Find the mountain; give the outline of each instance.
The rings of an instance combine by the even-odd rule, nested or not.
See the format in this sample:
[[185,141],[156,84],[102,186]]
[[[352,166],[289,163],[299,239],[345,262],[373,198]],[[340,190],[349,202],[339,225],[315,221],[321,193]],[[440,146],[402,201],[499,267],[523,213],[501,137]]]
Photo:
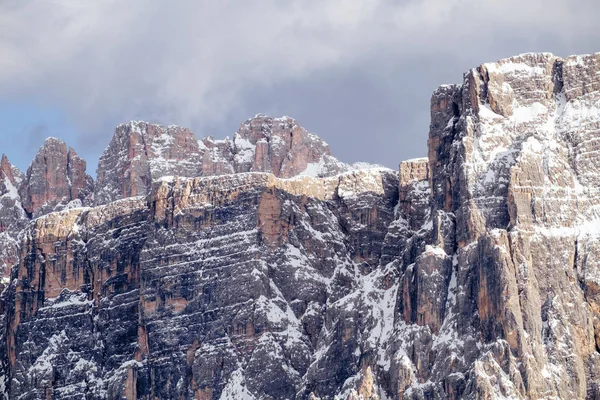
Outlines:
[[289,118],[255,117],[245,122],[231,140],[197,139],[187,129],[136,122],[120,125],[99,163],[96,183],[82,186],[57,169],[55,180],[63,186],[31,190],[26,182],[37,182],[35,160],[25,178],[3,157],[0,218],[15,264],[0,301],[2,331],[0,379],[6,398],[36,398],[355,399],[539,399],[600,398],[600,54],[560,58],[548,53],[531,53],[480,65],[464,74],[462,85],[442,85],[432,96],[427,157],[401,162],[398,172],[383,168],[358,169],[333,159],[326,144]]
[[133,196],[147,195],[153,179],[166,175],[200,176],[202,172],[202,157],[197,140],[192,132],[187,129],[174,126],[167,127],[143,122],[132,122],[128,124],[122,124],[118,126],[110,143],[100,158],[97,171],[97,181],[95,197],[95,204],[104,204],[115,200]]
[[67,207],[75,207],[89,204],[93,189],[93,180],[86,172],[86,162],[76,154],[75,150],[59,139],[53,138],[48,138],[37,154],[29,167],[20,187],[20,194],[25,211],[34,218]]
[[17,261],[18,245],[17,238],[18,232],[24,228],[28,221],[26,214],[23,208],[18,190],[25,177],[16,167],[11,164],[6,155],[3,154],[0,161],[0,266],[2,285],[7,284],[10,267]]
[[317,136],[308,132],[290,117],[274,118],[259,114],[243,123],[232,139],[216,140],[211,137],[198,141],[190,130],[185,128],[137,122],[119,125],[108,147],[100,158],[97,172],[98,176],[96,196],[96,205],[128,197],[148,194],[153,181],[164,176],[177,176],[190,177],[248,172],[271,172],[277,176],[292,177],[303,173],[316,176],[328,176],[350,169],[331,155],[328,145]]

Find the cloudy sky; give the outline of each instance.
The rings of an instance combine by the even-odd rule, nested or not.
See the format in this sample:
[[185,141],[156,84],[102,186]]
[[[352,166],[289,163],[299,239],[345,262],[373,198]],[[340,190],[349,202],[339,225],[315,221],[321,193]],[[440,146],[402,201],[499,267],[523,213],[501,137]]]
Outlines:
[[47,135],[62,138],[88,160],[88,171],[94,175],[98,157],[108,143],[117,124],[131,119],[189,126],[199,138],[211,134],[218,138],[232,135],[244,120],[260,112],[275,116],[288,115],[297,119],[302,126],[326,139],[337,157],[346,162],[368,161],[396,168],[400,160],[426,155],[430,94],[440,83],[460,83],[464,71],[479,64],[525,52],[547,51],[562,56],[600,51],[600,31],[597,27],[600,7],[599,0],[225,0],[0,0],[0,150],[24,170]]

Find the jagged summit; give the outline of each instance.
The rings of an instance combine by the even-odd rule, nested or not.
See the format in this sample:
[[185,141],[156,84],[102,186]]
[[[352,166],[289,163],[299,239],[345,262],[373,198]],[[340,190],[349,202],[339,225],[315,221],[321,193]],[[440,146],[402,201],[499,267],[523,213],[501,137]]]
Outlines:
[[[219,140],[209,137],[198,140],[189,129],[175,125],[164,126],[159,124],[142,121],[131,121],[119,124],[108,146],[99,159],[96,185],[86,173],[86,163],[61,139],[52,136],[46,139],[29,167],[25,176],[12,166],[13,172],[4,174],[18,176],[19,182],[15,183],[24,208],[29,215],[36,217],[55,210],[80,205],[103,204],[126,197],[148,194],[153,181],[163,176],[180,176],[187,177],[217,175],[244,172],[270,172],[282,177],[291,177],[299,175],[328,176],[341,172],[364,167],[364,165],[350,166],[340,162],[331,155],[328,145],[316,135],[309,133],[292,118],[287,116],[274,118],[263,114],[258,114],[242,123],[232,139]],[[5,155],[2,163],[9,165]]]
[[48,146],[54,144],[65,144],[65,142],[63,140],[53,136],[48,136],[50,137],[45,138],[44,143],[41,147]]
[[101,156],[98,165],[95,204],[102,204],[122,198],[147,194],[153,180],[163,175],[197,176],[202,174],[202,157],[197,140],[194,135],[189,129],[176,126],[165,126],[138,121],[134,121],[117,126],[113,137]]
[[10,162],[7,156],[3,153],[0,160],[0,185],[5,180],[3,179],[8,179],[13,186],[18,187],[24,177],[23,173],[15,166]]
[[93,179],[86,172],[86,162],[78,156],[74,149],[67,146],[65,142],[57,138],[51,137],[46,139],[29,167],[20,187],[19,192],[24,208],[33,218],[55,210],[90,203],[93,190]]
[[236,171],[242,172],[249,171],[271,172],[278,176],[286,178],[302,174],[314,176],[330,176],[347,169],[345,165],[333,158],[327,143],[317,136],[308,132],[298,124],[296,120],[290,117],[273,118],[262,114],[257,114],[256,116],[245,121],[234,135],[233,142],[233,159]]
[[[462,84],[442,86],[432,95],[427,157],[401,162],[398,172],[380,168],[361,169],[333,163],[326,143],[302,129],[294,119],[258,115],[244,122],[230,140],[197,139],[187,129],[138,122],[119,125],[99,165],[103,187],[96,190],[107,204],[53,212],[0,233],[0,256],[5,265],[16,263],[10,283],[1,295],[0,376],[7,398],[124,398],[279,399],[595,399],[600,391],[600,54],[562,58],[545,53],[521,55],[475,67],[464,74]],[[338,166],[341,173],[325,178],[308,177],[312,164],[320,175],[326,166]],[[165,177],[180,167],[195,175]],[[13,170],[4,158],[0,170]]]
[[20,198],[18,190],[25,176],[16,167],[12,165],[5,154],[2,154],[0,162],[0,232],[3,232],[10,228],[14,223],[23,218],[23,211],[21,208]]
[[28,221],[21,203],[21,199],[18,190],[24,178],[24,176],[18,168],[12,165],[6,155],[2,154],[0,161],[0,283],[5,284],[9,269],[17,260],[18,254],[18,250],[17,235],[25,226]]
[[326,143],[300,126],[290,117],[274,118],[259,114],[242,124],[232,139],[216,140],[210,136],[198,141],[189,129],[172,125],[167,127],[140,121],[133,121],[119,125],[109,145],[100,159],[97,171],[98,179],[95,203],[102,204],[121,198],[149,193],[152,181],[162,176],[173,175],[188,177],[226,174],[244,172],[271,172],[280,177],[292,177],[303,173],[315,176],[329,176],[348,169],[346,165],[333,158]]

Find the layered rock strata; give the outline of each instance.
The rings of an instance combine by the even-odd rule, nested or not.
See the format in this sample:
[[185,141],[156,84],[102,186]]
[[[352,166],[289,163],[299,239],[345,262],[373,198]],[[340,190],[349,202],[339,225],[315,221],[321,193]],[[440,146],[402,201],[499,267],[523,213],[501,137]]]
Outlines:
[[[329,153],[291,122],[259,116],[243,125],[232,140],[196,142],[198,159],[190,164],[177,162],[182,145],[155,153],[143,132],[133,145],[134,126],[111,154],[123,150],[123,157],[104,158],[106,170],[121,171],[113,183],[104,181],[106,201],[128,197],[93,207],[67,209],[41,216],[21,231],[18,262],[0,302],[2,331],[0,375],[7,398],[367,399],[516,399],[599,398],[600,390],[600,54],[560,58],[546,53],[521,55],[476,67],[465,74],[461,85],[443,85],[432,95],[428,158],[401,162],[399,174],[383,169],[352,171],[321,178],[299,176]],[[175,177],[170,168],[187,168],[192,177]],[[170,167],[155,173],[154,162]]]
[[[527,54],[479,66],[465,74],[462,86],[443,86],[432,96],[429,144],[429,167],[431,174],[431,220],[423,226],[424,240],[416,236],[407,242],[396,313],[395,354],[407,354],[395,368],[404,378],[395,395],[406,398],[597,398],[600,394],[599,316],[596,292],[599,263],[597,248],[600,234],[598,145],[600,138],[599,87],[600,54],[562,59],[549,54]],[[417,241],[424,247],[413,256],[406,256]]]
[[[214,398],[240,398],[241,390],[272,398],[292,398],[302,388],[304,376],[314,370],[315,378],[324,372],[310,364],[320,343],[324,325],[329,323],[323,311],[333,302],[356,290],[356,278],[370,273],[377,265],[386,233],[398,195],[397,174],[388,170],[367,170],[320,180],[309,177],[284,180],[267,173],[246,173],[204,178],[171,178],[156,183],[149,197],[124,199],[104,206],[66,210],[38,218],[28,227],[13,285],[6,294],[15,307],[8,310],[7,343],[10,397],[31,398],[67,398],[84,392],[88,398]],[[352,371],[334,373],[325,371],[333,389]]]

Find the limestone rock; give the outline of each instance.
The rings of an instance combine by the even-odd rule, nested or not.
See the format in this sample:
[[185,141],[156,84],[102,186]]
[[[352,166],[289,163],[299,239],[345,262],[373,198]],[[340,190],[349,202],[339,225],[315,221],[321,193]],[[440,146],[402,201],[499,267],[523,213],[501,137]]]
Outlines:
[[[598,168],[596,143],[600,137],[599,93],[595,86],[600,79],[598,55],[568,57],[564,60],[549,54],[525,54],[495,63],[486,64],[465,73],[463,86],[442,86],[432,97],[432,121],[429,140],[429,162],[432,183],[431,230],[420,255],[406,255],[399,303],[406,326],[399,329],[395,346],[407,354],[415,377],[408,386],[405,372],[397,381],[405,398],[439,397],[444,398],[593,398],[599,395],[600,354],[597,345],[598,319],[595,277],[599,266],[594,250],[600,238],[598,206]],[[418,232],[408,240],[406,251],[413,252],[415,240],[420,241]],[[391,370],[406,371],[401,364]],[[437,267],[433,255],[439,253]]]
[[[354,266],[378,261],[381,242],[397,201],[397,174],[389,170],[366,170],[323,179],[304,177],[286,181],[266,173],[246,173],[196,178],[166,178],[156,182],[149,196],[119,200],[108,205],[55,212],[35,220],[26,231],[13,287],[6,294],[11,304],[19,305],[9,311],[7,343],[10,396],[63,398],[84,391],[90,398],[202,398],[247,392],[267,398],[293,398],[300,389],[323,334],[324,317],[321,311],[335,300],[355,290]],[[325,369],[332,384],[347,377],[351,370],[332,376],[332,367]]]
[[[188,130],[137,123],[121,126],[101,160],[96,200],[103,205],[54,211],[32,221],[18,233],[5,229],[18,251],[10,282],[0,297],[0,373],[7,398],[87,398],[314,399],[517,399],[596,398],[600,397],[600,55],[560,57],[545,53],[520,55],[468,70],[461,85],[443,85],[432,96],[427,158],[402,162],[398,173],[380,168],[357,170],[333,161],[325,144],[289,119],[257,116],[243,124],[233,139],[196,141]],[[10,195],[20,174],[2,160],[4,221],[12,221],[21,198]],[[40,203],[38,189],[27,205]]]
[[329,146],[319,137],[306,131],[293,119],[289,117],[274,118],[259,114],[243,123],[233,138],[233,160],[236,172],[270,172],[279,177],[287,178],[302,174],[312,176],[329,176],[347,170],[346,166],[331,156]]
[[100,204],[131,196],[148,195],[153,181],[165,176],[178,176],[189,177],[219,175],[244,172],[269,172],[279,177],[290,178],[298,175],[319,176],[330,176],[353,169],[331,156],[328,145],[316,135],[309,133],[290,117],[274,118],[260,114],[244,122],[232,139],[216,140],[210,136],[198,141],[190,130],[175,126],[164,126],[142,122],[135,122],[119,125],[109,145],[100,158],[97,172],[98,178],[95,203]]
[[3,154],[0,161],[0,277],[2,285],[6,284],[12,266],[17,260],[18,255],[17,236],[19,231],[24,228],[27,221],[27,217],[23,209],[20,196],[18,190],[24,178],[23,174],[9,162],[8,158]]
[[190,130],[174,126],[165,127],[160,125],[133,121],[118,126],[111,141],[100,158],[97,171],[97,179],[95,199],[95,204],[104,204],[119,199],[128,197],[148,194],[153,180],[165,175],[198,176],[202,174],[202,154],[197,140]]
[[24,209],[34,218],[47,213],[67,207],[79,206],[91,203],[91,197],[93,193],[93,180],[86,172],[86,162],[76,154],[73,148],[68,148],[64,142],[55,138],[49,138],[45,142],[28,168],[26,176],[21,185],[20,190]]

